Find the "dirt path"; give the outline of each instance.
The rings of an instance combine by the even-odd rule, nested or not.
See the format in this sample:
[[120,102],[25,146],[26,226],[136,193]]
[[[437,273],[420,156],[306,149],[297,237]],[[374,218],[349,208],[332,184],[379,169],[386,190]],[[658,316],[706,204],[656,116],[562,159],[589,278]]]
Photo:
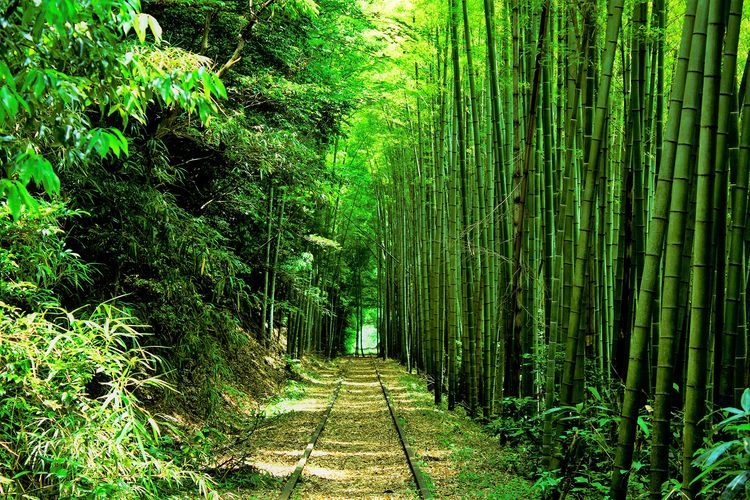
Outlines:
[[338,400],[304,470],[302,479],[295,489],[295,498],[416,498],[413,480],[372,363],[369,359],[352,358],[347,370]]
[[[301,382],[303,388],[301,397],[280,396],[278,416],[265,423],[254,433],[245,450],[232,450],[231,455],[240,458],[249,475],[244,477],[240,471],[235,479],[225,484],[221,497],[230,499],[277,499],[320,421],[338,383],[342,381],[339,395],[292,495],[294,499],[365,498],[418,498],[408,465],[373,366],[374,359],[344,358],[324,363],[314,359],[306,361]],[[424,389],[425,381],[420,377],[407,374],[405,369],[394,361],[378,361],[377,365],[409,444],[418,457],[420,468],[427,475],[434,498],[491,498],[504,499],[539,498],[528,479],[536,466],[525,449],[504,449],[476,423],[456,412],[433,406],[432,395]]]
[[[282,406],[272,411],[281,414],[272,419],[270,424],[265,424],[254,433],[248,451],[232,450],[234,455],[246,455],[244,465],[248,466],[272,480],[250,485],[241,485],[236,497],[230,492],[226,492],[229,498],[276,498],[284,485],[284,479],[292,473],[306,446],[311,434],[318,424],[341,375],[341,367],[346,365],[346,361],[338,360],[336,362],[315,367],[314,376],[304,379],[305,391],[304,398],[284,400]],[[252,494],[242,491],[248,486],[252,486]]]

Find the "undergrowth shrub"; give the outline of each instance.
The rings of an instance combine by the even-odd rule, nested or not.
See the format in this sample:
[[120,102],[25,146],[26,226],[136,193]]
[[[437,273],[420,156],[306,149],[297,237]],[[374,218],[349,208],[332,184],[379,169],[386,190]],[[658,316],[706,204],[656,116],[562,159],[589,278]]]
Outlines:
[[[525,460],[505,463],[504,467],[510,471],[535,480],[534,490],[546,496],[563,496],[572,495],[578,498],[600,498],[608,494],[612,464],[616,451],[619,410],[616,391],[612,388],[598,389],[593,385],[587,387],[584,401],[572,406],[559,406],[538,412],[535,398],[504,398],[500,416],[486,423],[486,430],[498,438],[500,444],[514,450],[520,450]],[[638,418],[639,432],[634,454],[633,471],[630,482],[630,494],[637,496],[646,492],[647,477],[644,473],[649,454],[650,416],[644,411]],[[542,442],[544,419],[552,416],[554,426],[559,427],[560,433],[555,440],[555,448],[551,450],[558,468],[544,471],[541,459],[545,452]]]
[[52,204],[40,202],[35,212],[23,211],[17,221],[11,221],[8,205],[0,205],[0,301],[28,310],[53,306],[57,304],[55,290],[61,289],[69,293],[91,284],[92,269],[81,261],[73,251],[65,245],[59,220],[80,216],[81,212],[68,209],[65,205],[57,203]]
[[[561,425],[560,445],[557,454],[561,468],[551,473],[542,472],[534,487],[545,493],[571,494],[577,497],[589,495],[604,495],[608,494],[612,460],[614,459],[617,440],[616,436],[619,413],[616,391],[605,388],[600,391],[594,386],[587,386],[585,400],[575,405],[552,408],[545,412],[553,414],[553,425]],[[646,420],[639,418],[640,430],[650,429]],[[640,451],[645,443],[641,434],[637,447]],[[637,451],[633,468],[640,468]],[[638,481],[633,480],[631,486],[637,485]]]
[[741,408],[728,407],[722,410],[725,415],[724,419],[712,428],[713,434],[708,441],[709,447],[695,459],[694,464],[703,470],[695,479],[705,481],[699,495],[707,497],[718,497],[722,499],[741,498],[744,493],[745,498],[750,498],[750,388],[746,388],[742,395],[740,403]]
[[86,175],[76,179],[87,186],[86,196],[75,200],[76,204],[85,206],[89,214],[83,224],[75,227],[71,234],[84,258],[97,262],[101,272],[89,294],[84,296],[87,302],[97,303],[111,296],[125,294],[125,299],[136,315],[151,326],[158,343],[170,348],[161,352],[175,370],[171,380],[180,390],[179,403],[197,417],[209,416],[221,401],[220,380],[231,372],[226,354],[247,344],[247,332],[254,328],[250,317],[258,302],[249,285],[253,269],[233,249],[230,241],[204,217],[192,214],[181,205],[181,198],[141,182],[135,165],[128,165],[115,175],[104,169],[91,169]]
[[66,245],[63,224],[81,215],[60,203],[50,203],[40,200],[36,211],[22,210],[14,221],[7,205],[0,205],[0,497],[49,498],[164,498],[164,492],[196,487],[204,494],[210,493],[210,481],[203,475],[193,471],[206,457],[181,452],[179,444],[191,440],[184,433],[147,413],[137,396],[170,389],[155,373],[163,368],[160,359],[140,344],[146,331],[130,311],[110,303],[69,312],[60,306],[60,294],[74,295],[91,284],[92,270]]
[[164,435],[174,432],[168,426],[165,430],[140,404],[137,392],[149,387],[166,388],[166,384],[153,374],[161,361],[141,346],[142,328],[128,311],[106,303],[87,313],[83,310],[72,312],[53,309],[38,313],[26,313],[0,302],[0,423],[0,495],[25,495],[32,498],[65,497],[158,497],[187,483],[197,486],[203,495],[210,492],[210,482],[207,477],[183,467],[159,450]]

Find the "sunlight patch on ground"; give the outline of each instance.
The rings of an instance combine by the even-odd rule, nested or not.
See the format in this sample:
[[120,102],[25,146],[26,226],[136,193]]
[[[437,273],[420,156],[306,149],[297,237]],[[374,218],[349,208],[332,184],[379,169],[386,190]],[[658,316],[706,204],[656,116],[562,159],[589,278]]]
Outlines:
[[342,481],[351,478],[351,474],[344,470],[327,468],[321,467],[313,467],[307,466],[305,469],[305,474],[327,480]]
[[[343,385],[347,386],[364,387],[374,387],[379,386],[378,382],[355,382],[347,380],[343,382]],[[357,392],[359,391],[353,390],[350,392]]]
[[249,464],[264,472],[277,477],[282,477],[287,476],[293,472],[295,465],[288,465],[276,463],[250,461]]
[[301,450],[280,450],[268,449],[264,448],[262,449],[258,449],[257,452],[264,454],[280,456],[297,457],[301,455]]
[[264,413],[268,417],[272,417],[291,412],[320,412],[325,408],[326,402],[319,399],[306,399],[304,400],[283,400],[267,408]]
[[363,448],[371,445],[372,443],[368,441],[339,441],[332,439],[328,439],[327,442],[330,445],[340,447],[344,447]]
[[[391,457],[395,456],[398,457],[402,456],[401,450],[393,451],[384,451],[376,452],[359,450],[357,451],[348,452],[336,451],[314,451],[313,455],[317,457],[337,457],[341,458],[352,457],[360,457],[364,456],[371,457]],[[374,443],[368,443],[372,446]]]

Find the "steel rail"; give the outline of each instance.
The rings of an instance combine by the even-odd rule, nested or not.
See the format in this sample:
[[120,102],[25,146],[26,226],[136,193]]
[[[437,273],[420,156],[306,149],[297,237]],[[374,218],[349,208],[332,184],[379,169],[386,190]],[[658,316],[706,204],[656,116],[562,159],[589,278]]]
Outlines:
[[[389,392],[383,381],[375,362],[372,363],[393,423],[398,435],[401,446],[411,473],[414,478],[419,496],[424,499],[432,499],[433,497],[426,475],[420,470],[414,452],[408,444],[405,433],[398,419],[397,413],[391,401]],[[323,430],[334,405],[337,400],[343,381],[343,375],[334,390],[333,396],[324,413],[316,429],[311,436],[301,458],[299,460],[294,471],[287,481],[284,488],[279,496],[279,500],[289,500],[296,485],[319,437]]]
[[279,496],[279,500],[285,500],[289,499],[297,483],[318,439],[324,428],[333,407],[338,397],[344,378],[345,369],[342,369],[342,375],[337,384],[336,388],[334,389],[333,396],[324,413],[316,429],[311,436],[301,458],[298,461],[295,469],[287,481],[284,488]]
[[428,485],[427,477],[419,467],[414,452],[407,442],[406,435],[399,421],[395,410],[390,398],[389,392],[385,385],[375,362],[372,362],[385,399],[394,425],[397,431],[401,445],[405,455],[407,463],[414,478],[419,496],[424,499],[429,499],[433,498],[432,492]]

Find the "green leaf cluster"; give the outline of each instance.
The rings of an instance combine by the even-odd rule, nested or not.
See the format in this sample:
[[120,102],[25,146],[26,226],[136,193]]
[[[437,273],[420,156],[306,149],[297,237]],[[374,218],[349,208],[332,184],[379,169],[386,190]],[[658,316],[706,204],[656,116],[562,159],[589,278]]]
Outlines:
[[[180,107],[197,114],[204,123],[218,109],[213,99],[227,97],[222,82],[202,66],[189,69],[171,69],[158,64],[160,51],[144,51],[147,33],[151,31],[157,43],[161,40],[161,29],[154,18],[139,11],[138,0],[117,0],[91,1],[57,0],[47,2],[13,2],[0,16],[0,54],[0,135],[3,145],[0,155],[0,199],[6,199],[14,218],[18,218],[23,206],[35,208],[36,204],[27,187],[31,181],[53,196],[60,191],[59,172],[67,167],[84,165],[94,159],[128,154],[128,143],[121,129],[131,120],[146,123],[147,106],[152,102],[167,107]],[[127,37],[131,29],[136,34],[137,42]]]
[[716,441],[693,461],[702,471],[694,481],[709,479],[704,484],[699,494],[709,496],[719,496],[723,499],[739,498],[750,493],[750,388],[746,388],[741,397],[740,404],[741,408],[728,407],[723,410],[726,416],[714,429]]
[[35,213],[24,212],[17,221],[11,221],[9,205],[0,206],[0,302],[32,311],[59,305],[57,297],[59,293],[75,293],[92,284],[93,269],[81,261],[76,253],[66,244],[63,234],[62,221],[84,215],[80,212],[71,210],[58,203],[50,204],[42,201]]
[[164,492],[184,483],[193,483],[207,495],[211,482],[203,475],[186,469],[170,460],[160,449],[162,437],[171,431],[143,409],[136,391],[163,390],[169,387],[153,374],[161,360],[141,347],[142,328],[127,310],[108,304],[102,304],[89,313],[81,310],[72,313],[57,309],[28,314],[0,302],[0,328],[4,333],[0,341],[0,431],[0,494],[27,498],[72,497],[104,498],[121,497],[160,498]]

